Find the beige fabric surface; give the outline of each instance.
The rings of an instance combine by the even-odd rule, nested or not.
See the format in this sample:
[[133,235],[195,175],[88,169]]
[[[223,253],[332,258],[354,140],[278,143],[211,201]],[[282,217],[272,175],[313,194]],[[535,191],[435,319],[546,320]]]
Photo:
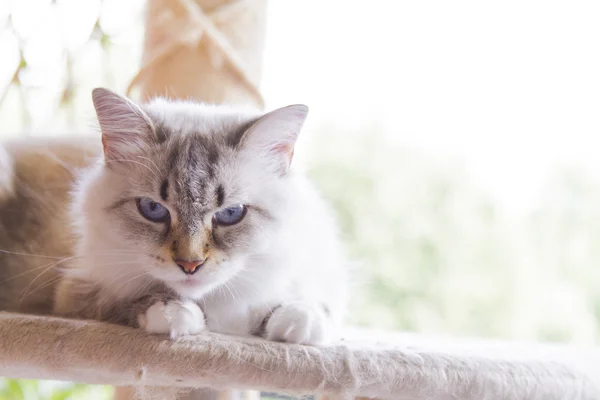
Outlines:
[[191,99],[219,104],[223,103],[246,104],[262,106],[263,100],[259,90],[262,67],[262,55],[265,39],[267,0],[149,0],[146,13],[144,50],[141,68],[130,84],[128,94],[133,95],[138,92],[142,101],[160,95],[183,99]]
[[358,396],[387,399],[473,400],[490,399],[533,400],[600,399],[600,355],[597,349],[575,349],[546,346],[424,339],[419,336],[406,336],[396,345],[347,343],[319,348],[267,342],[259,339],[243,339],[209,333],[175,342],[128,328],[90,321],[78,321],[4,313],[0,313],[0,376],[46,379],[73,380],[78,382],[123,385],[142,385],[255,389],[297,394],[326,393],[337,399]]

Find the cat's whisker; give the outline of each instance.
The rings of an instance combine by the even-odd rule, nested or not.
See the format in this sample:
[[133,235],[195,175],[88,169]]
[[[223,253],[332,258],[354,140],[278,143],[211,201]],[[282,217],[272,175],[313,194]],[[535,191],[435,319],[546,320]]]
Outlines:
[[[106,305],[115,300],[112,297],[114,293],[115,293],[126,284],[144,275],[145,274],[134,276],[134,277],[121,284],[114,287],[110,287],[106,285],[100,288],[101,290],[106,289],[112,289],[108,293],[104,292],[96,299],[96,306],[102,309]],[[122,278],[123,276],[119,277]]]
[[103,301],[99,302],[103,306],[113,299],[112,298],[113,295],[126,285],[133,282],[134,281],[150,274],[146,272],[141,274],[140,274],[129,279],[113,288],[110,292],[105,295]]
[[21,179],[15,179],[15,185],[18,185],[22,191],[26,192],[29,196],[35,199],[35,203],[40,207],[42,207],[49,211],[50,213],[54,213],[56,210],[56,208],[51,206],[48,202],[46,202],[42,195],[35,190],[30,184]]
[[27,256],[41,258],[51,259],[55,259],[58,260],[63,258],[61,257],[53,256],[38,254],[21,252],[17,252],[3,249],[0,249],[0,253],[11,254],[9,255]]
[[155,281],[155,279],[149,279],[147,283],[138,290],[135,297],[138,297],[144,294],[147,289],[151,287],[152,283],[153,285]]
[[146,290],[150,289],[155,282],[156,282],[156,278],[152,277],[151,278],[144,286],[143,286],[137,291],[134,297],[139,297],[144,295],[146,291]]
[[137,269],[132,269],[134,270],[129,270],[124,272],[124,273],[118,275],[114,278],[108,282],[104,283],[105,286],[109,286],[113,284],[115,282],[125,277],[130,274],[133,274],[141,272]]
[[[242,275],[238,275],[236,278],[236,284],[242,285],[245,290],[251,295],[260,295],[260,282],[255,279],[250,279],[250,277]],[[267,300],[260,300],[259,305],[265,306],[271,313],[273,310],[272,303],[267,302]],[[236,291],[235,285],[232,284]],[[240,272],[244,271],[243,268]],[[261,296],[256,296],[259,298]]]
[[228,282],[225,282],[223,286],[228,290],[231,295],[233,301],[236,302],[237,302],[237,299],[234,294]]
[[20,303],[22,303],[25,299],[25,298],[38,291],[44,288],[52,285],[60,281],[62,277],[60,276],[55,276],[40,284],[34,288],[27,292],[23,293],[20,299]]
[[[147,283],[146,283],[138,289],[138,291],[134,297],[141,296],[147,288],[148,288],[156,282],[156,278],[150,275],[150,278]],[[150,274],[149,271],[148,274]]]
[[0,284],[8,282],[31,273],[35,273],[41,269],[45,268],[52,264],[53,263],[48,263],[50,264],[45,264],[38,267],[32,268],[31,269],[21,273],[17,274],[14,275],[9,278],[0,281]]
[[[43,275],[48,272],[52,269],[64,262],[72,259],[76,257],[69,257],[54,263],[47,264],[28,272],[34,272],[44,267],[44,270],[37,275],[34,279],[32,279],[23,291],[23,294],[21,298],[21,301],[27,296],[32,293],[28,291],[38,279]],[[120,262],[116,263],[103,264],[101,263],[97,265],[99,266],[122,265],[127,264],[131,264],[134,262]],[[57,276],[57,281],[63,277],[60,275]],[[32,292],[36,290],[35,288]]]
[[31,287],[41,276],[57,266],[58,265],[62,263],[71,259],[73,258],[71,257],[65,259],[55,262],[56,263],[51,263],[45,268],[32,280],[30,282],[26,287],[23,292],[24,292],[23,296],[21,300],[26,296],[28,292]]
[[223,295],[225,297],[227,293],[225,292],[224,285],[220,285],[215,288],[212,290],[217,290],[218,288],[218,293]]
[[99,305],[103,306],[110,301],[111,301],[113,295],[126,285],[134,281],[135,280],[150,274],[149,272],[144,272],[131,278],[125,281],[113,288],[110,292],[105,295],[103,301]]
[[138,161],[127,159],[111,159],[105,161],[106,163],[111,162],[129,162],[137,164],[142,166],[150,171],[156,178],[160,179],[159,175],[153,170],[150,167],[143,163]]
[[[0,283],[5,283],[31,273],[35,273],[41,269],[49,267],[55,267],[65,262],[86,256],[84,255],[80,255],[78,256],[72,256],[60,258],[56,258],[49,256],[42,256],[45,258],[57,259],[57,261],[52,263],[45,264],[37,267],[34,267],[28,270],[18,274],[16,274],[4,280],[0,281]],[[21,254],[24,255],[30,255],[28,254]],[[43,270],[42,274],[45,272]],[[21,253],[16,253],[19,254]]]
[[[62,257],[58,256],[54,256],[43,254],[30,253],[7,250],[8,249],[0,249],[0,253],[12,255],[46,259],[57,260],[57,261],[68,260],[90,256],[96,256],[119,255],[137,255],[144,256],[137,251],[121,250],[110,250],[105,252],[89,253],[72,256]],[[31,272],[32,271],[28,271],[23,274]]]
[[156,169],[156,171],[159,175],[160,173],[160,169],[155,162],[150,159],[150,158],[142,156],[136,156],[139,158],[144,159],[148,161],[153,164]]
[[238,303],[241,303],[242,301],[242,297],[239,293],[237,289],[234,284],[230,284],[231,290],[236,293],[235,294],[237,298]]
[[118,255],[124,254],[129,255],[138,255],[143,256],[143,254],[138,251],[121,249],[116,249],[112,250],[107,250],[102,252],[84,253],[79,256],[80,257],[90,256],[103,255],[109,255],[113,254]]

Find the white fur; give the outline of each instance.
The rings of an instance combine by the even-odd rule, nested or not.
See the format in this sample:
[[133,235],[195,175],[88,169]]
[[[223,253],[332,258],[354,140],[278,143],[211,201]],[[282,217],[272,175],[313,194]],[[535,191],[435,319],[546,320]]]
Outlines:
[[152,123],[141,109],[135,103],[108,90],[101,88],[93,89],[92,97],[103,136],[111,140],[104,141],[104,150],[107,157],[111,159],[116,160],[127,158],[129,154],[134,153],[143,143],[141,139],[142,135],[151,133],[152,129]]
[[[311,344],[322,343],[332,336],[343,317],[346,300],[345,269],[331,212],[309,182],[292,169],[287,179],[275,179],[260,160],[248,150],[217,172],[225,184],[230,203],[257,203],[266,205],[281,223],[273,230],[261,232],[256,238],[252,254],[239,254],[218,265],[207,265],[194,275],[190,284],[183,284],[183,273],[176,266],[166,268],[148,254],[151,249],[143,243],[133,245],[119,226],[119,221],[106,217],[105,210],[123,193],[139,194],[138,184],[117,175],[101,163],[84,174],[75,193],[74,216],[81,235],[75,267],[71,272],[86,280],[98,283],[112,302],[133,299],[153,280],[161,280],[175,290],[185,299],[200,301],[206,315],[208,330],[248,336],[273,307],[282,305],[273,314],[267,328],[267,334],[270,339]],[[177,131],[183,132],[191,128],[209,134],[220,130],[229,123],[238,123],[258,114],[249,111],[233,112],[228,108],[157,100],[143,108],[149,115]],[[168,332],[174,335],[198,332],[202,328],[198,325],[197,310],[192,312],[186,305],[179,314],[170,303],[154,305],[140,320],[149,332]],[[145,171],[142,166],[133,163],[130,168]],[[326,317],[323,306],[329,310],[330,318]]]
[[197,334],[206,329],[203,312],[196,303],[189,301],[180,302],[178,301],[170,301],[166,303],[158,302],[151,306],[145,313],[138,316],[138,322],[140,327],[150,333],[169,334],[172,339],[182,336]]
[[275,341],[282,341],[301,344],[319,344],[326,342],[329,334],[329,324],[326,323],[326,316],[323,310],[313,304],[295,304],[291,303],[283,306],[275,311],[269,320],[266,327],[266,335],[267,339]]

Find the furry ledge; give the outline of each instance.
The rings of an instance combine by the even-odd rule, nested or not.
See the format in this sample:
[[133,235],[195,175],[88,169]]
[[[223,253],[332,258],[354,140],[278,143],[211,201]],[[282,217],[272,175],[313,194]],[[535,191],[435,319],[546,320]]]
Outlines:
[[257,339],[237,338],[207,333],[198,337],[172,342],[164,338],[148,335],[138,330],[91,321],[81,321],[0,313],[0,376],[42,379],[56,379],[98,384],[251,389],[258,389],[293,394],[327,394],[333,398],[345,399],[360,396],[382,399],[473,400],[535,400],[600,399],[600,355],[598,349],[577,349],[564,347],[426,339],[420,336],[399,336],[394,345],[368,344],[351,341],[329,347],[307,347],[268,342]]

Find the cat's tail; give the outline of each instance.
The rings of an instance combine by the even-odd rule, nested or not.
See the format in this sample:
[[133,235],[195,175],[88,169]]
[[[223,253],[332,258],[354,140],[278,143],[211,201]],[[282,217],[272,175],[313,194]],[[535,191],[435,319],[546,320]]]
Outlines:
[[12,158],[0,143],[0,202],[7,198],[13,194],[13,178],[14,174],[13,167],[13,162]]

